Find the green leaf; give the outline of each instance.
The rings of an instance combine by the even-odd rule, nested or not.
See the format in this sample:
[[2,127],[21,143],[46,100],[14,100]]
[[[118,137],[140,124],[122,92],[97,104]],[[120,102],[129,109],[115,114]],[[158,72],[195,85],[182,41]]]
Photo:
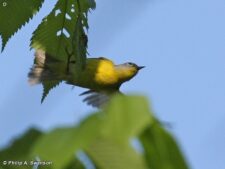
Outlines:
[[146,98],[141,96],[129,96],[117,95],[117,96],[113,98],[108,106],[105,110],[107,115],[105,117],[104,122],[104,126],[102,130],[102,134],[106,137],[112,138],[113,139],[121,143],[121,142],[128,141],[129,139],[138,135],[151,123],[153,117],[151,112],[149,109],[148,102]]
[[128,146],[118,144],[113,141],[113,140],[104,138],[100,138],[90,145],[90,146],[86,151],[95,164],[97,166],[102,169],[147,169],[147,167],[144,160],[141,155],[136,152],[135,151],[131,146],[127,145]]
[[[85,67],[87,51],[87,43],[88,39],[86,33],[84,32],[88,30],[87,14],[90,9],[94,7],[94,1],[92,0],[59,0],[52,11],[48,16],[44,18],[42,22],[35,31],[31,40],[31,47],[37,50],[42,50],[46,52],[46,60],[49,57],[56,60],[62,64],[55,69],[52,69],[53,73],[57,69],[62,69],[61,67],[65,68],[65,70],[69,70],[74,71]],[[60,81],[53,81],[49,82],[43,83],[44,90],[42,100],[42,103],[49,92],[52,88],[59,84]],[[76,64],[69,64],[72,60]],[[53,64],[51,66],[55,67]],[[67,67],[70,66],[70,68]]]
[[42,83],[43,87],[43,93],[41,101],[42,104],[44,100],[47,96],[51,89],[52,89],[58,85],[59,85],[61,81],[47,81]]
[[90,9],[90,8],[94,10],[96,8],[96,4],[95,0],[80,0],[81,4],[81,8],[83,8],[80,10],[85,11],[86,11]]
[[52,161],[54,169],[60,169],[64,167],[70,163],[73,159],[75,155],[75,152],[86,147],[87,146],[96,138],[100,129],[100,121],[98,115],[92,115],[78,126],[79,127],[63,128],[57,129],[43,136],[36,144],[31,154],[32,157],[39,156],[41,159],[46,160]]
[[79,159],[75,158],[74,158],[65,169],[85,169],[85,166],[81,163]]
[[79,69],[80,68],[84,69],[85,68],[85,64],[87,51],[87,47],[88,39],[83,28],[82,24],[82,20],[80,16],[77,19],[77,21],[74,32],[74,36],[72,41],[74,54],[75,54],[76,65],[79,65]]
[[[41,49],[45,51],[50,55],[61,61],[68,62],[68,56],[70,61],[72,60],[77,62],[77,58],[81,58],[86,57],[87,50],[87,43],[85,43],[81,40],[73,40],[76,39],[80,39],[80,35],[79,33],[81,29],[85,36],[84,29],[88,29],[87,20],[87,13],[89,9],[91,9],[90,3],[87,7],[87,1],[80,1],[80,6],[77,5],[79,1],[71,0],[59,0],[52,11],[48,16],[44,18],[42,22],[35,31],[31,40],[31,47],[37,49]],[[81,44],[83,50],[79,53],[74,51],[74,44],[78,48]],[[77,18],[81,19],[82,24],[77,24],[79,19]],[[74,31],[78,28],[79,31]],[[84,63],[84,59],[79,59],[82,60]]]
[[[20,0],[18,3],[18,0],[0,0],[0,26],[0,34],[2,38],[2,51],[3,51],[6,44],[11,36],[15,33],[24,25],[38,12],[41,7],[41,6],[44,1],[45,0]],[[4,2],[4,6],[3,4]]]
[[[181,154],[179,149],[174,140],[158,123],[156,123],[149,109],[147,100],[143,97],[137,96],[115,96],[105,110],[99,113],[93,114],[82,122],[79,126],[75,127],[57,129],[41,137],[36,143],[32,152],[32,157],[38,156],[43,160],[53,161],[53,169],[61,169],[73,163],[74,158],[76,152],[82,150],[87,154],[94,163],[97,168],[106,169],[138,169],[178,169],[187,169],[187,166]],[[130,143],[131,138],[139,136],[144,149],[144,154],[136,152]]]
[[133,149],[130,144],[130,140],[132,137],[136,137],[144,131],[146,127],[150,124],[152,120],[152,116],[149,108],[147,100],[143,97],[139,96],[128,96],[116,95],[111,101],[104,111],[104,115],[102,120],[101,134],[95,142],[90,145],[88,149],[86,149],[87,154],[89,154],[91,158],[99,168],[106,169],[123,169],[127,168],[132,169],[146,169],[147,167],[144,160],[142,156]]
[[[30,129],[29,131],[24,134],[24,135],[17,139],[8,147],[0,151],[0,167],[3,163],[1,162],[6,161],[21,161],[30,160],[32,159],[28,158],[32,147],[37,140],[42,134],[41,132],[35,129]],[[14,165],[3,165],[5,166],[1,166],[5,169],[11,169],[18,168],[18,166]],[[22,167],[27,168],[31,169],[31,166],[24,166]]]
[[[118,96],[113,98],[111,104],[106,108],[105,112],[94,114],[87,119],[82,122],[80,126],[76,127],[68,128],[57,129],[47,134],[40,139],[35,146],[32,155],[34,156],[38,156],[42,159],[53,161],[54,168],[59,169],[68,164],[73,158],[76,151],[81,150],[86,150],[91,144],[95,143],[100,138],[105,138],[110,141],[109,145],[110,147],[112,142],[116,149],[115,152],[122,148],[128,153],[123,156],[125,156],[128,154],[134,154],[130,156],[132,156],[134,163],[141,166],[142,163],[139,156],[136,153],[130,146],[130,138],[139,134],[143,131],[146,126],[150,123],[151,119],[151,115],[148,109],[148,105],[146,100],[142,97],[138,97],[132,96],[130,97]],[[90,149],[89,153],[93,155],[93,159],[95,157],[93,151],[92,153]]]
[[146,161],[151,169],[188,169],[188,167],[177,144],[171,135],[160,126],[159,123],[155,122],[154,124],[150,126],[141,134],[140,139],[140,140],[143,145],[145,152]]

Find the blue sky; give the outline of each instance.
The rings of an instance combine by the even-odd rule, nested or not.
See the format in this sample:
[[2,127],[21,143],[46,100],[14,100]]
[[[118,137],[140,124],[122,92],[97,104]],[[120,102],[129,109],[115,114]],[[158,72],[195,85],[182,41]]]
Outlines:
[[[225,0],[153,0],[149,1],[139,0],[97,0],[97,9],[89,15],[90,28],[89,33],[89,53],[93,56],[105,56],[119,63],[130,61],[147,66],[135,78],[122,86],[122,90],[126,93],[138,93],[146,95],[151,101],[152,107],[155,113],[161,120],[170,122],[173,126],[171,130],[177,139],[190,164],[193,169],[203,168],[208,169],[217,168],[221,169],[225,168],[224,164],[225,150],[225,135],[223,134],[225,126],[225,47]],[[5,145],[16,136],[24,132],[28,127],[35,126],[47,130],[57,127],[77,123],[94,109],[82,103],[82,99],[78,95],[84,90],[76,87],[72,91],[71,86],[63,84],[58,87],[50,94],[41,106],[40,102],[42,91],[42,86],[30,87],[27,81],[27,74],[32,64],[34,51],[29,51],[29,41],[32,33],[45,15],[50,11],[56,0],[43,3],[43,7],[33,20],[10,40],[4,52],[0,54],[0,74],[1,78],[0,97],[0,147]]]

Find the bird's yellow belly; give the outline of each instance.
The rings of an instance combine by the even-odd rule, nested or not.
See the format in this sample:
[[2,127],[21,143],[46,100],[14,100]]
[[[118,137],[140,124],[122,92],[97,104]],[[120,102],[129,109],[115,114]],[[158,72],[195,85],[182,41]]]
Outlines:
[[92,60],[87,63],[86,68],[82,71],[78,73],[74,73],[74,74],[70,80],[72,83],[73,84],[78,86],[95,90],[97,90],[105,88],[112,88],[118,85],[118,78],[116,72],[115,72],[113,64],[107,60],[98,60],[98,62],[94,60]]

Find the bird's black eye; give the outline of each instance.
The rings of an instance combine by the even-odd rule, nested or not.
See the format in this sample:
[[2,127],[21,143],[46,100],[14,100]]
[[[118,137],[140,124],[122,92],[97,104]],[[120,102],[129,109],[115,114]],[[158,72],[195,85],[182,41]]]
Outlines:
[[134,66],[134,63],[130,62],[126,63],[129,65]]
[[137,67],[137,65],[131,62],[127,62],[127,65],[134,67]]

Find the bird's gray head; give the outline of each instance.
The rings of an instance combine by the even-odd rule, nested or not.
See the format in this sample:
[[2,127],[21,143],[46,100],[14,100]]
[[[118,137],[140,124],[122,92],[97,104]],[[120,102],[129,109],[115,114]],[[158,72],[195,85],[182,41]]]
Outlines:
[[146,66],[138,66],[137,64],[130,62],[126,62],[128,63],[121,64],[124,65],[126,67],[132,68],[137,70],[138,71]]
[[128,62],[126,63],[120,64],[115,66],[116,70],[118,74],[119,79],[123,82],[126,81],[130,80],[130,79],[136,75],[140,69],[144,68],[146,66],[139,66],[134,63],[130,62]]

